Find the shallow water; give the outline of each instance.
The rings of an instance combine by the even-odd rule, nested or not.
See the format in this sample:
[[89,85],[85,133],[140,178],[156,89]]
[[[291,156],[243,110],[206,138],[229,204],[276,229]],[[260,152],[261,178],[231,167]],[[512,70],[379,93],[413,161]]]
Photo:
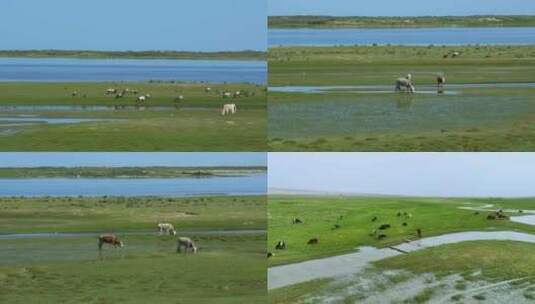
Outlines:
[[105,179],[97,178],[87,179],[83,178],[77,179],[73,178],[11,179],[0,179],[0,196],[105,196],[178,196],[182,197],[189,196],[232,195],[265,195],[267,180],[266,174],[252,174],[248,175],[227,177],[192,178],[166,178],[127,179],[117,178]]
[[13,126],[25,126],[32,125],[49,124],[53,125],[58,124],[74,124],[92,122],[102,122],[117,121],[117,119],[100,119],[78,118],[58,118],[36,117],[25,116],[13,117],[8,117],[0,116],[0,127]]
[[308,45],[366,45],[377,44],[382,45],[386,44],[405,45],[427,45],[431,44],[440,45],[485,44],[499,45],[508,44],[516,45],[535,44],[535,27],[505,27],[483,28],[467,28],[460,27],[456,28],[369,28],[347,29],[270,29],[268,35],[269,46]]
[[230,82],[251,83],[262,84],[266,83],[266,76],[267,64],[262,61],[198,60],[125,59],[82,59],[60,58],[0,58],[0,81],[66,82],[126,81],[172,80],[194,82],[204,81],[217,83]]
[[[371,247],[360,247],[358,252],[354,253],[286,265],[271,267],[268,270],[268,289],[273,289],[318,279],[334,277],[346,275],[363,271],[370,263],[403,254],[399,251],[388,248],[379,249]],[[482,232],[478,231],[464,232],[447,234],[439,236],[426,238],[401,244],[394,247],[401,251],[410,252],[442,245],[452,244],[469,241],[491,240],[508,241],[518,241],[522,242],[535,243],[535,235],[531,234],[509,231]]]
[[302,138],[317,138],[333,136],[343,136],[359,134],[382,134],[386,133],[428,131],[446,132],[453,128],[476,128],[489,126],[522,118],[528,113],[535,113],[535,104],[530,94],[522,94],[489,96],[472,94],[448,95],[436,94],[361,94],[338,96],[331,98],[326,93],[321,101],[308,101],[305,96],[300,100],[288,102],[271,103],[269,109],[269,134],[271,138],[295,139]]
[[[368,93],[385,94],[383,93],[399,94],[394,91],[394,85],[346,85],[344,86],[283,86],[269,87],[269,92],[294,93],[305,93],[314,94],[340,92],[349,93]],[[535,83],[481,83],[477,84],[448,84],[444,91],[442,94],[449,95],[456,95],[460,93],[456,90],[465,89],[492,88],[535,88]],[[432,94],[437,94],[436,86],[428,86],[418,86],[415,93]]]

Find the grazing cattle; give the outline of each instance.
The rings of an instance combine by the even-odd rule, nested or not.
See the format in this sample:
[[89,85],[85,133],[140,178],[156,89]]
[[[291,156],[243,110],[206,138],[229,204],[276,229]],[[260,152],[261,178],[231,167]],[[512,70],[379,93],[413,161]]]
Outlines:
[[205,90],[205,92],[209,93],[210,92],[213,90],[209,87],[206,87]]
[[523,210],[518,210],[518,213],[523,213]]
[[150,99],[151,97],[151,95],[149,94],[144,95],[146,96],[146,99]]
[[310,239],[307,243],[308,245],[312,245],[317,244],[319,243],[319,239],[317,238],[314,238]]
[[237,112],[237,108],[235,104],[225,104],[222,109],[221,114],[224,116],[228,114],[235,114]]
[[404,222],[403,221],[402,226],[407,226],[407,224],[408,223]]
[[73,97],[77,96],[77,95],[80,93],[76,90],[72,92],[71,95]]
[[378,217],[377,219],[377,216],[374,216],[371,221],[373,222],[377,221]]
[[397,217],[400,217],[401,216],[401,212],[398,212],[397,215]]
[[377,239],[380,240],[384,239],[388,236],[384,234],[381,234],[377,236]]
[[492,214],[489,214],[487,217],[488,220],[495,220],[496,218],[496,216]]
[[456,51],[454,51],[451,55],[452,58],[458,57],[460,54],[460,52]]
[[391,228],[391,225],[389,224],[382,224],[379,228],[379,230],[385,230]]
[[268,252],[267,254],[267,258],[269,258],[275,255],[271,252]]
[[112,245],[116,248],[117,247],[121,247],[121,249],[124,245],[123,242],[118,239],[116,235],[110,234],[112,235],[100,235],[98,238],[98,244],[99,250],[102,249],[103,244],[108,244]]
[[335,224],[332,229],[333,230],[339,229],[341,226],[339,224]]
[[477,211],[473,213],[475,214],[473,215],[479,215],[481,213]]
[[302,220],[301,220],[298,218],[293,218],[292,223],[295,224],[299,224],[303,223]]
[[286,249],[286,246],[285,241],[281,240],[279,241],[278,241],[275,247],[276,250],[282,250]]
[[225,98],[229,98],[233,95],[229,92],[223,92],[222,97]]
[[123,93],[118,93],[120,94],[116,94],[115,97],[117,99],[122,98],[123,97]]
[[[412,79],[400,77],[402,78],[398,78],[395,82],[395,91],[398,92],[402,91],[409,93],[414,93],[415,91],[414,85],[413,85],[411,80]],[[408,77],[411,76],[410,74],[406,76]]]
[[422,231],[419,227],[417,230],[417,234],[418,238],[421,238],[422,236]]
[[117,93],[117,89],[109,88],[106,90],[106,95],[116,94]]
[[197,251],[197,247],[196,247],[194,242],[188,237],[179,237],[177,243],[177,253],[182,251],[182,247],[187,254],[189,248],[190,250],[194,253],[198,252]]
[[166,233],[164,234],[174,235],[172,236],[176,235],[176,231],[173,225],[169,223],[160,223],[157,225],[159,233],[161,234]]
[[142,95],[143,96],[139,96],[137,99],[138,102],[145,102],[147,100],[146,96]]
[[184,100],[184,96],[183,95],[179,95],[179,96],[175,98],[175,102],[179,102]]

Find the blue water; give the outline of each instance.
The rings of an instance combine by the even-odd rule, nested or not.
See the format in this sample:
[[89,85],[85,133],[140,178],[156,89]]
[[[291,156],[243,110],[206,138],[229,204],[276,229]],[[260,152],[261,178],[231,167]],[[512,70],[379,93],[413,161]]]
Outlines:
[[267,64],[262,61],[199,60],[113,59],[30,58],[0,58],[0,81],[67,82],[118,81],[127,81],[172,80],[190,82],[198,82],[202,81],[215,83],[232,82],[266,84]]
[[266,195],[267,179],[267,174],[252,174],[243,176],[227,177],[193,178],[184,178],[164,179],[160,178],[126,179],[78,179],[56,178],[30,179],[0,179],[0,196],[101,196],[105,195],[112,196],[177,196],[181,197],[188,196],[227,195]]
[[370,45],[375,43],[381,45],[385,44],[406,45],[427,45],[431,44],[440,45],[485,44],[499,45],[508,44],[516,45],[529,44],[535,44],[535,27],[503,27],[499,28],[407,28],[401,29],[397,28],[379,29],[273,29],[269,30],[269,46],[290,45]]

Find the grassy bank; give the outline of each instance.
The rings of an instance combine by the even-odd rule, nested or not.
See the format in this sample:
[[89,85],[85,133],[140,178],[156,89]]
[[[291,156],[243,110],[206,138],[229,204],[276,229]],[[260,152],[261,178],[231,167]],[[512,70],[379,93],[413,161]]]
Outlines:
[[[225,103],[236,103],[239,109],[264,109],[266,104],[266,91],[264,86],[249,84],[213,84],[166,82],[143,82],[139,83],[127,82],[96,82],[68,83],[38,83],[16,82],[5,82],[0,84],[0,105],[78,105],[83,106],[100,105],[113,107],[118,106],[130,106],[138,104],[137,100],[139,96],[148,94],[152,97],[141,105],[149,108],[153,106],[175,106],[179,108],[219,108]],[[106,94],[106,89],[116,89],[118,94],[125,89],[138,90],[138,94],[124,93],[121,98],[117,98],[116,94]],[[240,98],[222,98],[222,92],[233,92],[240,91],[244,92]],[[177,100],[178,96],[183,96],[183,100]],[[212,90],[207,92],[207,87]]]
[[[413,75],[416,86],[426,84],[435,84],[437,73],[445,73],[448,83],[492,83],[533,82],[531,75],[535,72],[535,46],[389,46],[333,46],[329,47],[283,47],[269,48],[269,86],[308,85],[393,85],[394,80],[409,73]],[[459,52],[458,56],[452,57],[453,52]]]
[[178,229],[194,230],[229,229],[266,229],[265,210],[266,199],[262,196],[252,196],[250,197],[219,197],[177,198],[149,197],[150,198],[102,197],[91,198],[53,197],[21,198],[9,197],[0,198],[1,217],[0,228],[1,233],[61,232],[155,231],[157,222],[170,222]]
[[53,178],[57,177],[66,178],[164,178],[191,177],[209,177],[257,173],[266,172],[266,167],[169,167],[71,167],[42,167],[14,168],[2,167],[0,170],[0,178]]
[[265,60],[265,52],[255,51],[249,50],[245,51],[227,52],[197,52],[175,51],[107,51],[85,50],[0,50],[0,57],[54,58],[73,58],[96,59],[176,59],[199,60]]
[[[464,206],[475,207],[486,204],[494,204],[496,208],[528,209],[533,207],[533,199],[448,199],[380,197],[311,197],[278,196],[269,198],[268,211],[269,226],[268,249],[276,254],[269,261],[270,265],[275,265],[301,261],[351,252],[358,246],[384,247],[401,243],[408,239],[416,239],[416,229],[421,228],[424,237],[454,232],[481,230],[517,230],[535,233],[535,227],[508,221],[494,221],[485,219],[489,212],[475,212],[458,208]],[[391,224],[391,228],[384,231],[387,237],[381,241],[370,234],[382,224]],[[275,250],[275,243],[283,239],[287,245],[287,250]],[[318,245],[307,245],[307,240],[318,237],[319,241]],[[300,224],[292,224],[292,217],[298,218],[304,222]],[[398,212],[408,212],[412,217],[397,216]],[[371,220],[377,216],[376,222]]]
[[431,16],[409,17],[374,17],[352,16],[347,17],[329,16],[269,16],[268,21],[269,28],[407,28],[430,27],[524,27],[535,26],[535,16],[495,15],[461,16]]
[[[92,119],[97,121],[75,123],[45,124],[41,123],[25,124],[0,124],[0,150],[7,151],[219,151],[266,151],[266,87],[249,84],[190,84],[163,82],[152,83],[0,83],[0,104],[11,109],[2,113],[0,117],[24,119],[24,117],[39,118],[49,118]],[[238,114],[223,117],[220,112],[225,103],[236,103]],[[120,91],[128,89],[138,91],[137,95],[129,93],[120,98],[105,93],[109,87]],[[240,98],[222,98],[223,91],[244,92]],[[150,94],[151,98],[141,105],[137,104],[137,96]],[[104,108],[94,108],[90,106],[107,106]],[[177,101],[178,96],[183,96],[183,100]],[[161,106],[168,108],[153,108]]]

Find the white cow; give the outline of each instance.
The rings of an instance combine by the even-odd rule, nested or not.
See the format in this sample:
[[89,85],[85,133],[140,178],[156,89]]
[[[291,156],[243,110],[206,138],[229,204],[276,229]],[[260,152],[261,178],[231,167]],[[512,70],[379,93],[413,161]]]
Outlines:
[[172,236],[176,235],[176,231],[173,225],[169,223],[159,223],[158,226],[158,230],[160,234],[167,233],[165,234],[174,235]]
[[234,114],[238,111],[237,110],[236,104],[224,104],[221,114],[223,115]]
[[190,238],[186,237],[180,237],[178,238],[177,247],[177,252],[181,252],[182,247],[184,247],[186,252],[189,250],[187,249],[191,249],[193,253],[196,253],[197,252],[197,248],[195,245],[195,244]]
[[233,95],[229,92],[224,92],[222,95],[223,98],[229,98]]
[[137,99],[138,102],[145,102],[147,99],[147,97],[143,95],[141,97],[140,95]]

